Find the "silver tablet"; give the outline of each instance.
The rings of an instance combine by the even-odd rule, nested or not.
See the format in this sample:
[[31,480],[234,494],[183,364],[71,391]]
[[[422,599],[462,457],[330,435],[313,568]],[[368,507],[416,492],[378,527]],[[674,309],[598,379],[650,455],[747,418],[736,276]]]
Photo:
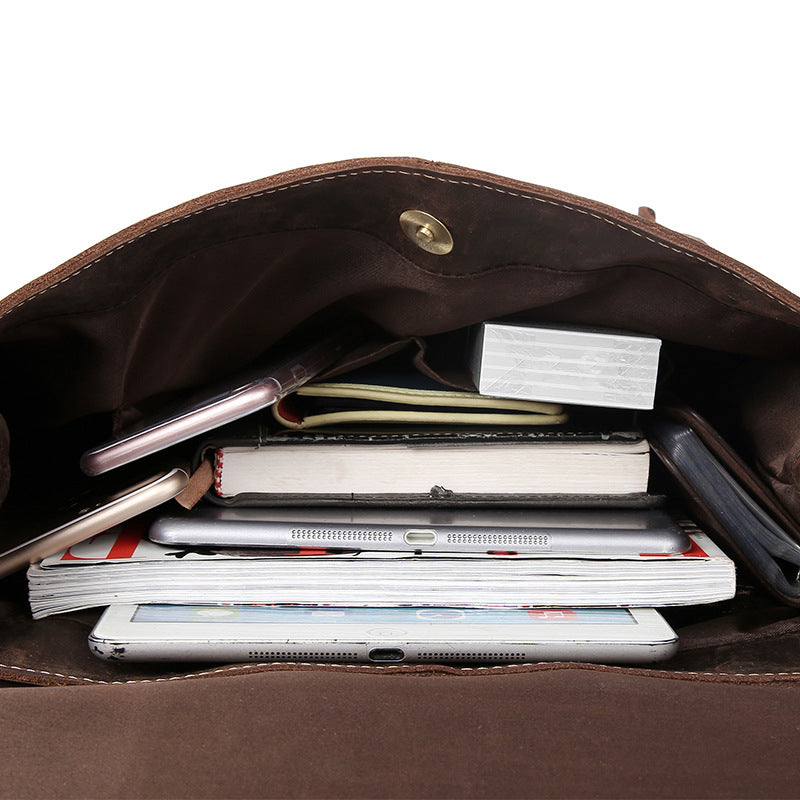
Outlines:
[[192,547],[285,547],[408,551],[552,553],[605,555],[679,554],[691,548],[689,537],[666,512],[656,509],[462,509],[288,508],[202,507],[184,515],[164,516],[154,521],[148,537],[157,543]]
[[504,663],[560,660],[641,663],[667,659],[677,650],[677,635],[655,609],[502,609],[418,607],[350,608],[286,606],[231,606],[121,605],[108,608],[89,637],[90,650],[100,658],[123,661],[292,662],[354,662],[386,664],[409,662]]

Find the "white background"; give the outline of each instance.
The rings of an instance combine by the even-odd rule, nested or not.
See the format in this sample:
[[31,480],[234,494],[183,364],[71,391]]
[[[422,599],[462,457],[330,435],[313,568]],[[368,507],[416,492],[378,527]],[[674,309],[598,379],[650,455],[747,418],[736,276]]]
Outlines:
[[729,2],[438,2],[414,3],[346,2],[140,2],[3,3],[0,12],[2,231],[0,297],[130,223],[203,193],[296,167],[350,157],[411,155],[460,164],[562,189],[635,212],[640,204],[654,207],[662,224],[699,237],[800,294],[795,189],[800,182],[798,155],[798,48],[795,4],[765,1],[747,6]]

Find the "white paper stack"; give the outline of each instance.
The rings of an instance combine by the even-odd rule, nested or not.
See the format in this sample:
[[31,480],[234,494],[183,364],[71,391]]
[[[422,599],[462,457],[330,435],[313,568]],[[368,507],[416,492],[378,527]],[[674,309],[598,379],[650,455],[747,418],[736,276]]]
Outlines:
[[364,552],[335,555],[238,555],[191,552],[150,543],[141,533],[122,527],[47,558],[27,571],[33,618],[95,606],[124,603],[211,604],[290,604],[352,606],[557,607],[664,606],[714,602],[732,597],[735,591],[734,565],[707,537],[695,529],[690,532],[694,545],[688,553],[674,556],[650,555],[611,558],[602,556],[565,557],[554,553],[541,556],[444,555]]
[[481,394],[498,397],[545,401],[568,404],[632,409],[653,409],[661,339],[611,331],[484,322],[478,329],[471,365],[475,384]]

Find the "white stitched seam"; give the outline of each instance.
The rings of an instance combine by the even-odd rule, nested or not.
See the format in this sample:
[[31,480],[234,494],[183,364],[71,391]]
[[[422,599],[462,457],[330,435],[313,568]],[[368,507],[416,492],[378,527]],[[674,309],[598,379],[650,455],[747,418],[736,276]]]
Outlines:
[[[144,679],[135,679],[124,681],[109,681],[15,666],[0,663],[0,668],[26,673],[42,675],[94,684],[117,685],[160,683],[238,672],[242,674],[254,674],[255,670],[267,667],[319,667],[377,672],[408,669],[403,665],[385,665],[379,666],[363,664],[341,664],[318,662],[263,662],[178,675],[164,678]],[[800,677],[800,672],[738,673],[678,672],[651,670],[640,676],[673,679],[680,679],[684,676],[691,676],[717,678],[747,678]],[[474,667],[458,667],[457,670],[463,672],[488,672],[500,670],[529,672],[526,668],[548,664],[548,662],[528,662],[530,663]],[[603,665],[603,671],[628,672],[629,668]],[[580,667],[562,667],[562,668],[594,670],[592,666]],[[416,674],[410,671],[409,675]]]
[[470,181],[401,170],[375,169],[330,175],[258,192],[237,198],[232,198],[192,212],[143,232],[134,238],[121,244],[57,282],[40,290],[7,311],[6,316],[17,310],[34,298],[70,280],[114,253],[146,236],[171,225],[226,205],[312,184],[369,174],[397,174],[459,185],[464,185],[496,192],[502,194],[560,207],[597,219],[664,248],[711,266],[751,286],[758,291],[796,314],[796,309],[788,303],[775,296],[747,278],[705,258],[656,239],[597,213],[585,210],[569,204]]

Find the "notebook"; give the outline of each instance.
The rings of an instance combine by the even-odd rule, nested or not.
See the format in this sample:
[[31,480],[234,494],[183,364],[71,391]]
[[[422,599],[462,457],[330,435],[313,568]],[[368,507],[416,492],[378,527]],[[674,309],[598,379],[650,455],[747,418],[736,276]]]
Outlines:
[[553,495],[627,495],[647,492],[650,452],[647,440],[637,431],[588,432],[560,429],[536,431],[427,431],[411,430],[367,433],[300,432],[277,435],[264,432],[253,441],[211,443],[214,463],[214,493],[221,498],[297,498],[407,501],[423,498],[456,499],[481,498],[485,500]]
[[322,426],[375,424],[424,425],[514,426],[525,427],[564,424],[569,416],[561,405],[527,400],[488,397],[475,392],[453,390],[417,372],[392,370],[384,371],[371,367],[349,373],[345,379],[308,384],[282,399],[272,410],[275,420],[285,427],[297,429],[317,428]]

